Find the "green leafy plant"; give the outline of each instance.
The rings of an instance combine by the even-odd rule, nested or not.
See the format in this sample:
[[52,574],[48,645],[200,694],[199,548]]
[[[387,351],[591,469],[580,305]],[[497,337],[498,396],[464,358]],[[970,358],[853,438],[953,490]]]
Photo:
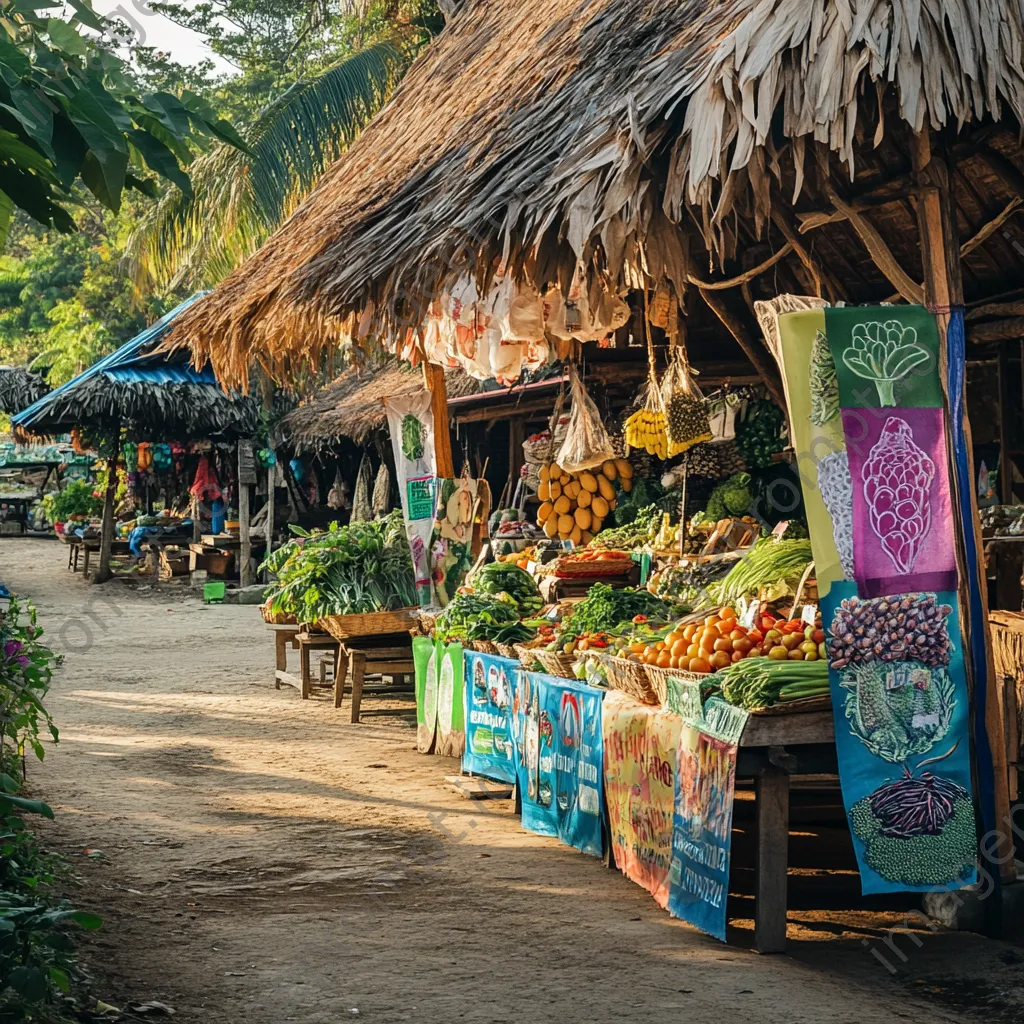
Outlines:
[[882,408],[896,406],[894,390],[897,382],[903,379],[917,367],[929,361],[931,357],[927,349],[918,343],[916,328],[902,325],[897,319],[884,322],[872,322],[855,325],[852,334],[852,343],[843,353],[843,363],[857,376],[874,382]]
[[375,612],[413,606],[417,603],[414,573],[402,513],[397,510],[383,519],[340,526],[335,522],[325,531],[311,533],[292,527],[297,536],[266,559],[262,567],[278,578],[266,591],[272,612],[295,615],[299,622],[314,622],[326,616]]
[[102,512],[102,501],[94,496],[94,485],[82,480],[70,482],[61,492],[48,494],[42,500],[43,511],[51,523],[65,523],[73,516],[96,516]]

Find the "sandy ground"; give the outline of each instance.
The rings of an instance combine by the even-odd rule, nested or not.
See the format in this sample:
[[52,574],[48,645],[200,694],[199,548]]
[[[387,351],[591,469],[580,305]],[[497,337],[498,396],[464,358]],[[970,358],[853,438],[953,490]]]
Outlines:
[[[31,773],[30,784],[58,813],[45,832],[51,847],[72,859],[80,881],[72,898],[103,915],[106,927],[83,944],[98,990],[112,1004],[155,998],[177,1009],[176,1021],[260,1024],[336,1022],[350,1017],[383,1022],[636,1021],[878,1022],[1024,1019],[1024,957],[1007,945],[970,935],[926,931],[898,940],[906,965],[879,943],[897,915],[882,906],[868,905],[810,868],[794,881],[788,955],[762,957],[749,950],[749,901],[738,898],[734,945],[724,946],[667,917],[641,889],[589,857],[522,831],[507,806],[468,803],[447,789],[442,777],[457,770],[456,762],[416,755],[409,703],[364,699],[364,724],[353,726],[322,697],[303,703],[294,688],[274,689],[272,640],[254,608],[204,606],[179,590],[135,590],[118,582],[92,589],[64,569],[65,552],[54,542],[0,539],[0,578],[35,601],[56,645],[67,653],[49,702],[61,730],[61,744]],[[871,954],[879,949],[900,969],[894,977]]]

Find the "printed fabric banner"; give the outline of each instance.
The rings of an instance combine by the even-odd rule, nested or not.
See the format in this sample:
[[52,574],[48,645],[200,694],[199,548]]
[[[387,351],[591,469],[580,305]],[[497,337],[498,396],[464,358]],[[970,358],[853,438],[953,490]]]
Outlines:
[[467,650],[465,656],[466,747],[462,764],[463,770],[498,781],[513,783],[517,781],[514,747],[512,733],[512,708],[516,675],[522,670],[518,661]]
[[413,564],[420,604],[430,606],[432,596],[429,546],[434,524],[436,463],[430,391],[424,390],[415,394],[387,397],[384,401],[392,443],[396,474]]
[[464,658],[464,649],[460,643],[452,643],[447,645],[439,644],[438,657],[439,666],[437,688],[437,735],[434,753],[440,756],[461,757],[465,749]]
[[424,754],[433,753],[436,740],[437,722],[438,646],[431,638],[419,636],[412,639],[417,717],[417,750]]
[[676,769],[682,719],[674,713],[642,704],[618,691],[610,691],[605,695],[603,711],[604,778],[610,825],[611,844],[617,866],[629,878],[649,891],[660,906],[667,907],[669,899]]
[[692,698],[680,700],[680,705],[697,709],[697,717],[684,718],[678,748],[668,909],[670,913],[725,942],[736,766],[739,740],[749,716],[745,710],[728,704],[719,698],[710,698],[705,711],[701,709],[699,684],[685,684],[673,680],[669,683],[688,687],[693,691]]
[[560,838],[565,844],[597,857],[604,855],[601,828],[603,743],[602,738],[602,700],[604,692],[587,684],[535,673],[520,672],[517,676],[513,704],[514,720],[513,734],[516,741],[523,828],[539,834]]
[[842,793],[860,869],[863,894],[959,888],[976,882],[977,839],[971,777],[968,698],[956,596],[954,592],[928,592],[869,599],[858,597],[854,583],[835,584],[822,602]]

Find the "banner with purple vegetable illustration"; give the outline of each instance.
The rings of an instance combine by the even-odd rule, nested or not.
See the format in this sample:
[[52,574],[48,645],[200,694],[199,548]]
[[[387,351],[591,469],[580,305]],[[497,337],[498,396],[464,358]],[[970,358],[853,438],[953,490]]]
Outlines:
[[849,472],[852,480],[854,573],[863,596],[872,597],[912,590],[955,590],[958,585],[943,409],[920,407],[887,411],[883,416],[878,409],[842,409],[842,421],[847,443]]
[[461,767],[465,771],[499,781],[511,783],[517,781],[512,733],[512,707],[515,677],[522,670],[519,662],[501,657],[465,650],[466,747]]
[[840,781],[865,895],[870,893],[958,889],[977,881],[977,837],[971,779],[968,701],[959,618],[955,592],[917,593],[875,598],[858,597],[854,583],[836,583],[822,603],[828,653]]

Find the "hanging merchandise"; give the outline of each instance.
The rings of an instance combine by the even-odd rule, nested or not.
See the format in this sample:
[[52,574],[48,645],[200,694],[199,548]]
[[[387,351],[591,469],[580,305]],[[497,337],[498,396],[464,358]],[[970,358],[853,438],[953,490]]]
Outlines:
[[373,518],[371,506],[370,495],[372,472],[368,454],[364,453],[358,470],[351,517],[351,522],[366,522]]
[[649,374],[642,396],[640,409],[629,417],[624,424],[625,441],[628,448],[640,449],[663,460],[668,459],[668,440],[666,430],[666,419],[660,387],[655,375],[653,347],[649,347]]
[[210,501],[220,498],[222,493],[220,484],[216,473],[211,463],[208,455],[204,454],[200,460],[193,483],[190,490],[195,497],[203,501]]
[[675,347],[674,356],[662,382],[662,401],[665,413],[668,456],[672,457],[687,451],[693,446],[712,439],[707,407],[704,397],[693,379],[693,372],[688,363],[684,347],[681,343]]
[[570,364],[568,368],[570,383],[570,394],[571,410],[565,439],[555,461],[567,473],[577,473],[599,467],[615,458],[610,438],[604,426],[600,412],[588,394],[574,365]]
[[727,391],[708,398],[707,403],[708,418],[713,441],[732,441],[735,437],[735,433],[737,418],[745,410],[746,400],[734,391]]
[[145,442],[138,445],[137,462],[138,471],[141,473],[147,472],[150,468],[152,464],[152,452],[150,444]]
[[472,551],[473,526],[475,514],[478,510],[477,500],[481,482],[464,475],[458,479],[447,479],[435,481],[438,494],[437,510],[430,541],[430,563],[433,592],[431,604],[443,608],[450,603],[457,590],[464,582],[473,560]]
[[427,605],[431,599],[429,544],[434,522],[436,464],[434,442],[434,428],[430,391],[425,390],[412,394],[384,398],[393,449],[396,474],[414,568],[420,604]]
[[348,506],[348,502],[346,490],[347,486],[342,478],[339,466],[337,467],[333,484],[328,493],[327,502],[328,507],[334,510],[339,510]]
[[782,433],[785,422],[785,414],[774,402],[766,398],[761,398],[748,403],[744,417],[736,426],[736,442],[747,466],[750,470],[768,468],[774,464],[773,456],[781,452],[784,447]]
[[165,473],[170,471],[173,466],[173,455],[170,444],[161,443],[152,445],[151,452],[151,467],[154,473]]
[[382,461],[375,480],[371,501],[372,512],[375,517],[384,517],[390,510],[390,473],[386,464]]
[[130,474],[136,473],[138,469],[138,447],[135,443],[127,442],[122,445],[122,455],[124,462],[126,471]]

